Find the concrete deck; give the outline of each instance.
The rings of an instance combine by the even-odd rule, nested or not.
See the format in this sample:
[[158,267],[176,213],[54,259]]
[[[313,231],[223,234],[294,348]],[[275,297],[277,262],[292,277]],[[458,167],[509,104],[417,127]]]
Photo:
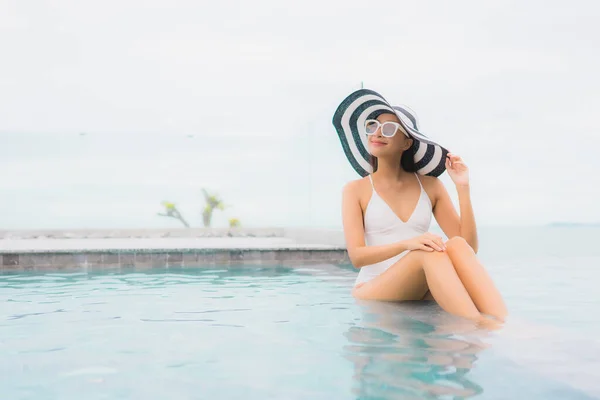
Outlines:
[[34,239],[0,240],[0,253],[16,253],[76,252],[78,253],[90,251],[145,251],[168,250],[191,251],[202,249],[239,250],[327,250],[343,249],[338,246],[316,243],[299,243],[291,238],[275,237],[264,238],[260,237],[225,237],[208,237],[206,238],[165,238],[161,239],[135,238],[78,239]]
[[0,237],[0,268],[4,271],[37,271],[121,268],[157,268],[214,265],[255,264],[285,264],[348,263],[347,253],[340,241],[339,232],[316,230],[284,230],[264,229],[251,231],[199,230],[189,231],[185,230],[167,231],[163,230],[125,231],[90,231],[68,232],[61,231],[45,232],[4,232]]

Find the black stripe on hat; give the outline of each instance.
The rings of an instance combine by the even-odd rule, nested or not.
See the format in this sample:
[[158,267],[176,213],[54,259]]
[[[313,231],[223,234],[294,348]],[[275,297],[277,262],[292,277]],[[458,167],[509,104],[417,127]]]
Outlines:
[[387,114],[395,115],[395,113],[394,112],[387,109],[379,109],[374,111],[366,118],[369,119],[377,119],[380,115]]
[[418,129],[418,125],[416,120],[413,114],[404,108],[400,106],[394,106],[393,108],[399,111],[404,115],[412,122],[413,126],[413,127],[416,131]]
[[336,110],[333,117],[334,125],[336,120],[341,121],[343,115],[351,104],[361,97],[369,95],[379,97],[382,101],[386,101],[380,94],[371,90],[365,89],[361,89],[352,93],[345,98],[340,104]]
[[347,158],[351,165],[359,175],[363,177],[368,175],[370,173],[362,168],[362,167],[355,158],[349,145],[347,141],[346,135],[341,127],[341,119],[333,122],[335,125],[337,121],[336,130],[344,152]]
[[445,162],[448,152],[447,150],[442,147],[441,146],[442,152],[442,156],[440,161],[436,167],[430,172],[426,175],[437,177],[439,177],[445,170]]
[[[349,106],[359,98],[365,95],[365,90],[360,90],[352,93],[343,100],[336,110],[332,119],[332,122],[336,130],[344,152],[351,165],[360,176],[366,176],[369,174],[359,163],[352,151],[350,147],[346,133],[342,126],[342,120]],[[356,141],[357,137],[354,137],[355,145],[361,154],[360,147],[363,147],[360,139],[358,136],[359,142]]]
[[422,159],[417,162],[418,161],[415,161],[415,165],[417,170],[419,170],[424,167],[428,165],[432,160],[435,150],[435,146],[422,142],[421,145],[422,147],[423,145],[427,146],[425,153]]
[[369,172],[364,169],[356,160],[354,157],[348,157],[349,160],[352,166],[359,175],[363,177],[369,175]]

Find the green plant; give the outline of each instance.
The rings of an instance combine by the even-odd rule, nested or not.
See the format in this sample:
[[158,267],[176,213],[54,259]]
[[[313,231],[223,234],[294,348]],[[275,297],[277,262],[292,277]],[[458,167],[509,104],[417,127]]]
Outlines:
[[206,189],[202,189],[205,199],[206,204],[202,213],[204,227],[210,227],[212,220],[212,216],[215,209],[223,211],[225,209],[225,205],[218,195],[214,194],[209,194]]
[[161,202],[165,209],[164,213],[158,213],[159,216],[162,216],[174,218],[180,221],[185,227],[189,227],[189,225],[175,205],[176,204],[171,202],[165,201]]

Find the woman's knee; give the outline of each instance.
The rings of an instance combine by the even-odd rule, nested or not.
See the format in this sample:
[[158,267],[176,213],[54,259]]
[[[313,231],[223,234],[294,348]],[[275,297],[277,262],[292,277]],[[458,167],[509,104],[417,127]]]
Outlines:
[[436,257],[440,254],[444,254],[444,252],[435,251],[417,250],[411,250],[406,256],[407,261],[410,260],[420,265],[426,264],[431,259]]
[[455,236],[451,238],[445,243],[447,250],[451,251],[455,251],[472,250],[471,246],[468,243],[463,237],[459,236]]
[[437,251],[427,252],[429,251],[422,251],[423,254],[421,255],[423,268],[429,268],[434,269],[454,268],[447,252]]
[[451,260],[447,252],[439,251],[411,250],[406,256],[404,262],[408,262],[408,265],[411,265],[424,271],[430,270],[434,272],[436,269],[441,270],[448,268],[454,268]]

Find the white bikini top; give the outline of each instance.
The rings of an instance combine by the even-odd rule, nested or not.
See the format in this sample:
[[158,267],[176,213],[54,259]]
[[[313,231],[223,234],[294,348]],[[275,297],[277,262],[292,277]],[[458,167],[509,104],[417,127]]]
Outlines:
[[429,229],[432,217],[432,205],[428,196],[424,189],[418,176],[415,174],[420,186],[420,195],[415,208],[406,223],[400,219],[388,205],[377,193],[374,187],[371,175],[369,177],[372,188],[372,195],[365,211],[364,220],[366,245],[378,245],[392,243],[396,241],[409,239],[416,236],[426,233]]
[[[372,195],[364,214],[365,242],[367,246],[383,245],[409,239],[426,233],[429,229],[432,217],[432,204],[417,175],[416,175],[421,189],[419,198],[415,208],[407,221],[403,222],[377,193],[374,187],[372,179],[369,175],[372,187]],[[380,274],[408,252],[404,252],[391,258],[375,264],[361,267],[355,284],[367,282]]]

